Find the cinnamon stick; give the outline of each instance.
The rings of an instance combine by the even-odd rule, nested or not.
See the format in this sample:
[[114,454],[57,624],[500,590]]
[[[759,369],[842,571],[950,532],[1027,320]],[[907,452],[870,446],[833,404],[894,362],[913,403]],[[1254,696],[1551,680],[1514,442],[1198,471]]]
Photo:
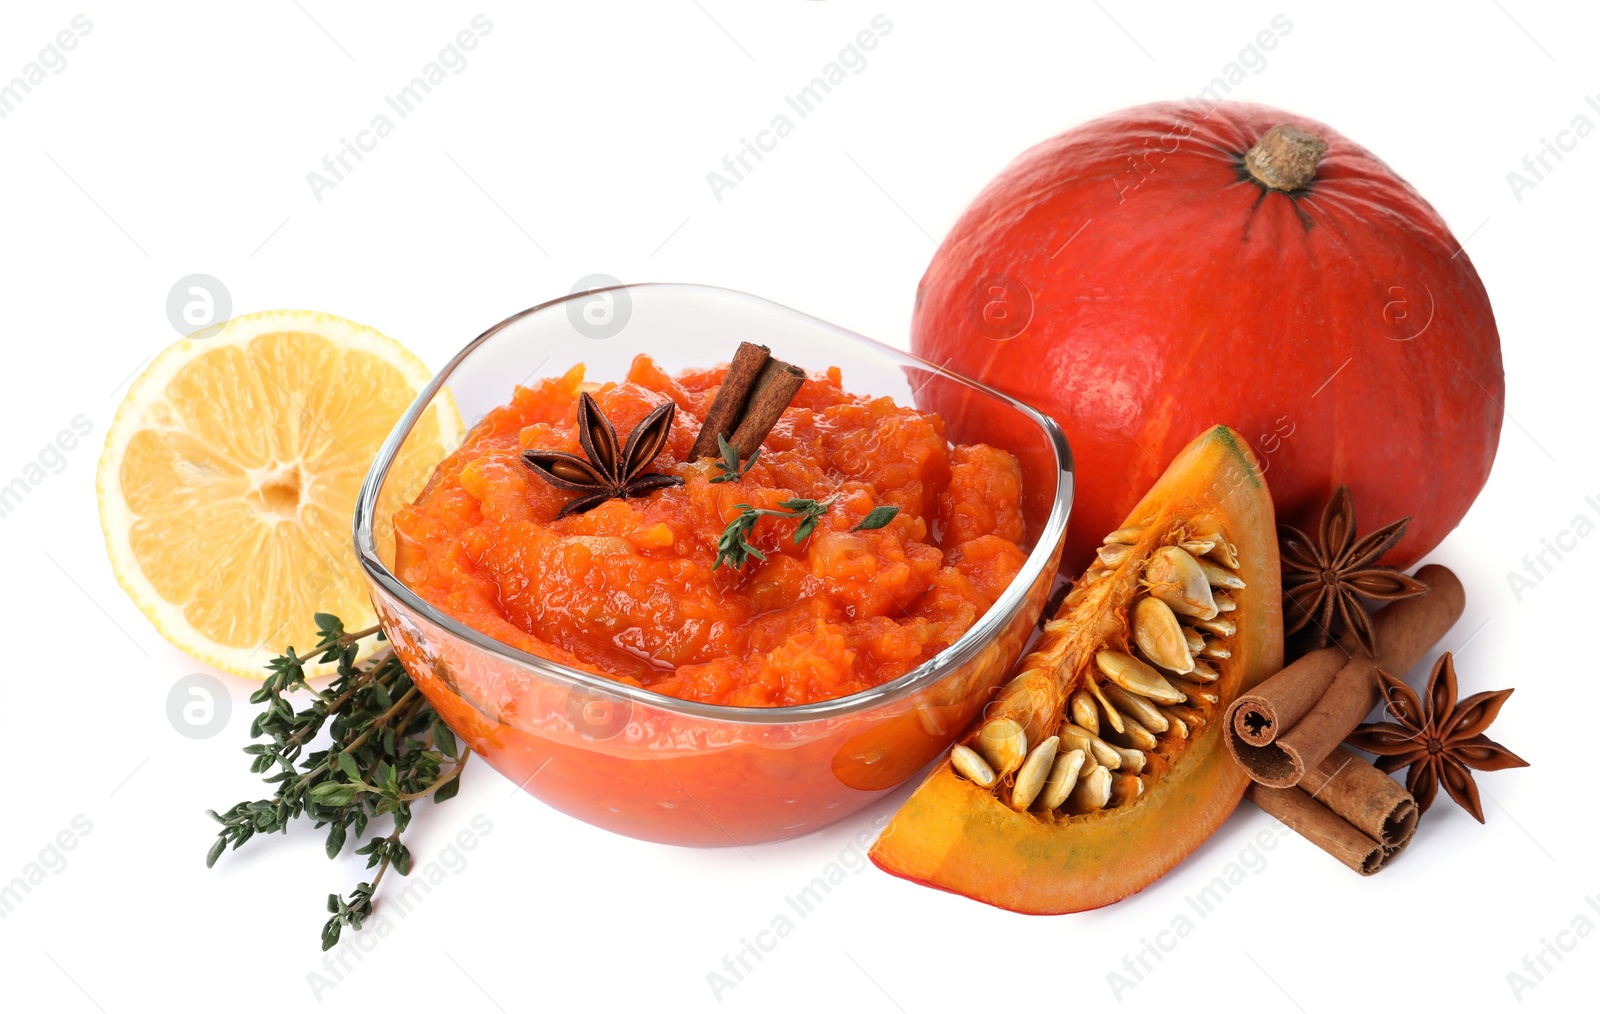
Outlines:
[[728,441],[742,459],[755,452],[781,416],[806,379],[805,371],[797,366],[770,358],[763,366],[750,394],[740,422]]
[[1298,787],[1384,847],[1391,855],[1406,846],[1415,831],[1419,814],[1411,793],[1396,780],[1340,746],[1306,772]]
[[1329,646],[1304,655],[1248,693],[1237,698],[1228,713],[1228,723],[1243,742],[1256,747],[1268,746],[1280,733],[1293,727],[1320,701],[1339,671],[1350,658],[1340,646]]
[[1427,595],[1396,602],[1374,615],[1379,658],[1353,657],[1341,667],[1318,702],[1295,725],[1280,733],[1266,746],[1252,746],[1238,734],[1231,709],[1224,719],[1228,749],[1254,782],[1281,789],[1296,785],[1309,769],[1329,755],[1380,701],[1375,673],[1378,668],[1401,675],[1413,667],[1462,615],[1466,598],[1459,580],[1448,568],[1432,564],[1421,568],[1414,576],[1430,588]]
[[770,358],[769,347],[742,341],[730,363],[728,370],[707,414],[688,457],[690,461],[707,456],[717,456],[719,452],[717,436],[726,437],[734,431],[744,414],[751,390]]
[[1246,795],[1251,801],[1348,867],[1366,877],[1378,872],[1399,850],[1390,851],[1298,787],[1275,788],[1253,783],[1247,787]]

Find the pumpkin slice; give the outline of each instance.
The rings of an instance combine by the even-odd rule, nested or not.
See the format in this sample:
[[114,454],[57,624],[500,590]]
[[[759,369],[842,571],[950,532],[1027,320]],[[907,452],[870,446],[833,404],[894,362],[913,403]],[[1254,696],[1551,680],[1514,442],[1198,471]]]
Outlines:
[[1219,425],[1189,443],[1105,545],[985,715],[895,815],[869,853],[886,872],[1014,911],[1044,915],[1102,907],[1137,892],[1170,870],[1215,831],[1241,800],[1247,779],[1226,751],[1221,717],[1231,700],[1283,666],[1281,591],[1274,511],[1264,477],[1248,444],[1231,430]]

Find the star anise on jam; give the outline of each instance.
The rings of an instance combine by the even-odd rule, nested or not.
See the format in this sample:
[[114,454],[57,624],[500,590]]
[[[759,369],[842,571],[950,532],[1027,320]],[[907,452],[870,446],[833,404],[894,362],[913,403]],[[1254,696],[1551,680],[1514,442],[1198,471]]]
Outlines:
[[620,441],[616,431],[590,394],[584,391],[580,398],[577,415],[579,441],[587,459],[566,452],[534,449],[523,451],[522,460],[535,474],[553,487],[580,494],[560,508],[557,518],[589,510],[609,500],[643,496],[655,490],[684,484],[680,476],[643,472],[667,445],[677,405],[670,399],[651,412],[631,431],[625,444]]
[[1424,594],[1427,586],[1391,567],[1374,566],[1376,561],[1403,538],[1411,518],[1403,517],[1357,540],[1355,514],[1348,486],[1340,485],[1324,510],[1317,542],[1290,525],[1279,526],[1286,618],[1285,636],[1292,635],[1315,623],[1312,639],[1319,648],[1331,642],[1336,624],[1351,632],[1369,656],[1376,657],[1377,649],[1370,615],[1361,599],[1393,601]]
[[1348,745],[1379,756],[1376,766],[1388,774],[1408,765],[1407,786],[1421,811],[1426,811],[1434,800],[1441,782],[1451,797],[1482,824],[1485,819],[1471,770],[1489,771],[1528,766],[1527,762],[1484,734],[1514,689],[1477,693],[1457,703],[1457,679],[1450,652],[1439,658],[1426,685],[1425,702],[1406,683],[1378,669],[1385,711],[1394,721],[1362,724],[1345,740]]

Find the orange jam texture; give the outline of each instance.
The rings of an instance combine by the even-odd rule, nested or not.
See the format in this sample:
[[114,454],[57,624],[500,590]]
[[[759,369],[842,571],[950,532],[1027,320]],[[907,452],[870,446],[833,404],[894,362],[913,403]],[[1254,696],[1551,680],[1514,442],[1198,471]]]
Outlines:
[[[716,459],[684,462],[726,367],[667,374],[649,357],[639,356],[622,383],[585,384],[582,364],[560,377],[517,388],[509,404],[491,411],[437,470],[421,496],[395,516],[398,576],[429,603],[495,639],[561,663],[679,698],[736,706],[792,706],[852,694],[901,676],[958,639],[998,598],[1024,564],[1021,472],[1012,454],[986,445],[947,445],[941,417],[842,390],[839,369],[809,377],[763,445],[759,459],[740,482],[719,483]],[[534,447],[582,454],[577,438],[576,400],[588,389],[621,437],[667,397],[678,403],[670,441],[648,471],[681,475],[686,484],[555,520],[558,511],[573,495],[545,484],[520,461],[520,452]],[[763,517],[750,538],[767,560],[714,568],[718,539],[744,503],[769,508],[795,497],[819,499],[839,495],[809,540],[793,544],[794,521]],[[882,530],[850,532],[876,505],[897,505],[901,512]]]

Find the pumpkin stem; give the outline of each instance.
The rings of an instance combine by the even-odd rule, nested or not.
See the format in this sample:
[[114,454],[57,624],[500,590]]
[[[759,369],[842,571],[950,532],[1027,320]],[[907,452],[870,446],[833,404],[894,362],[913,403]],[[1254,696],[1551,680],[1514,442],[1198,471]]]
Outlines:
[[1266,187],[1288,192],[1305,188],[1314,178],[1319,160],[1328,147],[1327,142],[1290,124],[1280,124],[1270,129],[1244,156],[1245,167],[1254,179]]

